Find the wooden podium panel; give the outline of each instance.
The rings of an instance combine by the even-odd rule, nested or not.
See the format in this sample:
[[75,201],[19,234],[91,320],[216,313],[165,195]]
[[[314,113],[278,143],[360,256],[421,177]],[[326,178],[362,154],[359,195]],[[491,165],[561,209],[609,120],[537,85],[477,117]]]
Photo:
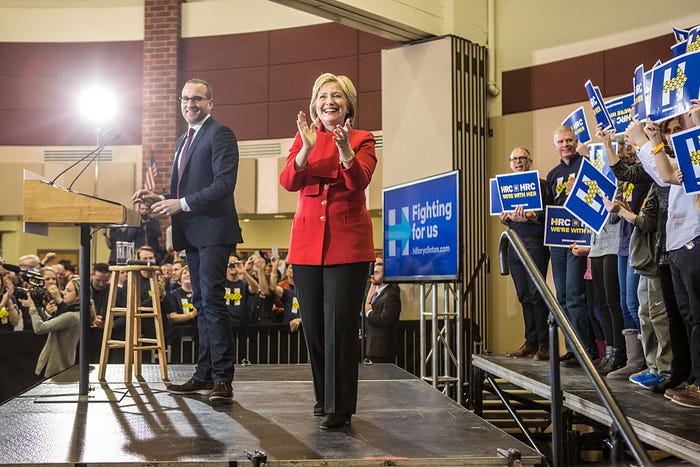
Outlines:
[[23,191],[24,198],[23,219],[25,223],[41,223],[51,226],[60,226],[80,224],[90,224],[94,225],[107,224],[118,224],[139,225],[139,216],[137,211],[127,208],[119,203],[107,200],[59,187],[39,178],[33,178],[25,172]]

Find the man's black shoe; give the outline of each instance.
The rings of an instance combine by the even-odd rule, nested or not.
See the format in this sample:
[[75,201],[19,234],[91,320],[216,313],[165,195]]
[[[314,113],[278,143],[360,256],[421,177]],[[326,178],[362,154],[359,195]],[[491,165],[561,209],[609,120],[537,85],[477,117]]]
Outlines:
[[575,360],[575,357],[573,352],[568,351],[563,355],[560,358],[560,362],[564,362],[573,359]]
[[327,414],[324,418],[320,425],[320,429],[328,430],[337,429],[342,427],[345,425],[350,425],[351,421],[351,414],[342,414],[338,413],[336,414]]
[[172,394],[186,395],[187,394],[193,394],[210,395],[215,385],[211,382],[204,382],[196,380],[193,378],[182,384],[174,384],[167,386],[167,390]]
[[313,411],[313,415],[316,416],[324,416],[325,414],[324,404],[323,402],[319,402],[317,401],[314,406]]
[[573,368],[581,367],[579,362],[576,358],[572,358],[565,361],[562,361],[562,365],[566,367]]
[[218,401],[229,402],[233,400],[233,392],[231,382],[221,380],[215,382],[212,390],[209,396],[209,401]]

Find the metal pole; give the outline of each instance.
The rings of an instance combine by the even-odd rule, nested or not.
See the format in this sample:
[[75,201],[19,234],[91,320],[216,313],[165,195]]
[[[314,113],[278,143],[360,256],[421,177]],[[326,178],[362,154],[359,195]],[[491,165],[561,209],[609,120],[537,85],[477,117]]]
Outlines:
[[563,435],[564,431],[562,411],[563,411],[563,397],[561,389],[560,371],[559,340],[558,327],[556,321],[550,312],[548,320],[549,326],[550,370],[551,398],[552,430],[552,453],[553,461],[555,466],[560,466],[564,465]]
[[438,357],[439,353],[438,344],[438,334],[439,322],[437,310],[438,304],[437,291],[436,286],[434,283],[430,285],[431,294],[432,318],[432,346],[431,353],[432,357],[431,362],[431,366],[433,381],[433,387],[437,389],[438,385]]
[[[445,394],[449,394],[448,390],[451,365],[450,357],[449,353],[451,342],[450,319],[449,301],[448,294],[449,293],[448,284],[443,284],[443,318],[442,316],[444,333],[443,354],[443,374],[445,377]],[[436,287],[440,288],[437,284]]]
[[80,224],[80,255],[79,259],[80,265],[80,330],[79,353],[79,396],[87,396],[88,392],[89,376],[88,347],[89,331],[91,323],[90,307],[91,303],[90,296],[90,284],[89,280],[90,272],[90,224]]
[[463,362],[464,354],[463,337],[464,339],[463,328],[463,316],[461,310],[461,283],[455,286],[455,299],[454,303],[455,309],[456,333],[457,339],[456,337],[457,373],[457,384],[458,388],[457,395],[457,401],[461,406],[463,403],[464,381],[464,367]]
[[426,375],[426,318],[425,295],[425,283],[420,283],[419,287],[420,301],[419,306],[420,322],[419,320],[420,328],[420,376],[421,380],[425,381]]

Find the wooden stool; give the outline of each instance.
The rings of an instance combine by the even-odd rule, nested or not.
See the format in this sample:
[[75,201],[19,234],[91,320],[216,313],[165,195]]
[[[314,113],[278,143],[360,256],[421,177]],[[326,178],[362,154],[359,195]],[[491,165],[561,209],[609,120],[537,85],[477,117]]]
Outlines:
[[[105,319],[98,375],[98,380],[104,380],[110,348],[125,348],[124,365],[124,382],[130,383],[132,378],[132,364],[135,376],[141,376],[142,350],[157,350],[161,376],[164,381],[168,381],[166,348],[160,303],[160,295],[156,276],[152,273],[149,282],[150,291],[153,305],[149,307],[141,307],[141,271],[149,271],[154,272],[159,270],[159,266],[128,265],[124,266],[112,266],[108,269],[112,271],[109,287],[108,302]],[[119,274],[126,271],[128,275],[126,307],[116,307]],[[115,340],[111,338],[114,325],[114,318],[122,316],[126,317],[125,340]],[[156,339],[141,337],[141,321],[144,317],[154,319]]]

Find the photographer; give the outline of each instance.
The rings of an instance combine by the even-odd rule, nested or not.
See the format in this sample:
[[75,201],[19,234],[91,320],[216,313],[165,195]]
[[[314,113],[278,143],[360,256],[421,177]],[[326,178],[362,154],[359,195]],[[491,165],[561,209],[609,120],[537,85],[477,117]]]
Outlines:
[[[34,333],[38,335],[49,334],[46,343],[40,354],[35,371],[37,375],[41,376],[43,371],[45,377],[50,377],[75,364],[76,350],[80,332],[80,315],[79,310],[80,282],[78,278],[74,278],[67,283],[63,293],[58,300],[49,302],[44,310],[38,309],[31,294],[19,299],[20,303],[28,308]],[[95,321],[94,307],[91,306],[91,324]]]

